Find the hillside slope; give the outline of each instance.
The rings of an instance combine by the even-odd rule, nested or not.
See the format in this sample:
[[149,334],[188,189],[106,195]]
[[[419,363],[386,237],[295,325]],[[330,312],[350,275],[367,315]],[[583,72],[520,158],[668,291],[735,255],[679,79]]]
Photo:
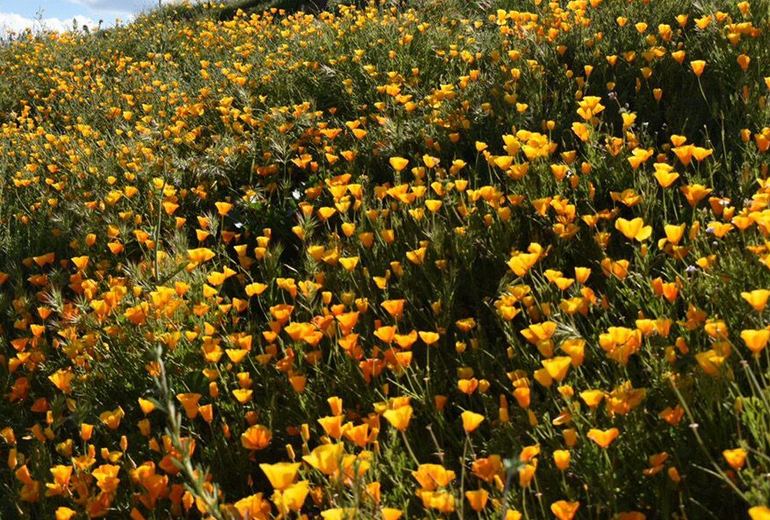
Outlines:
[[280,515],[334,518],[707,518],[769,518],[770,428],[767,301],[770,294],[768,150],[770,146],[768,2],[582,1],[422,1],[354,7],[332,2],[324,12],[246,11],[210,5],[167,8],[146,14],[130,25],[96,33],[29,36],[0,49],[0,455],[0,518],[267,518]]

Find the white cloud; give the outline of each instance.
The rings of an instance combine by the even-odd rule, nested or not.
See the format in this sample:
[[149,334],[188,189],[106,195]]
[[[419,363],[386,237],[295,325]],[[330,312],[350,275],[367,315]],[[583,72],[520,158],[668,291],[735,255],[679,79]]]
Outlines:
[[78,15],[70,19],[60,19],[55,17],[38,19],[28,18],[15,13],[0,12],[0,36],[7,35],[12,33],[17,34],[29,29],[34,32],[49,31],[63,32],[73,30],[73,18],[77,28],[81,28],[85,25],[92,28],[97,26],[97,22],[85,16]]
[[[126,17],[128,15],[134,15],[145,10],[158,6],[158,0],[68,0],[70,3],[82,6],[101,15]],[[171,3],[179,3],[178,0],[161,0],[163,5]]]
[[85,6],[94,9],[101,9],[117,11],[122,11],[127,10],[126,7],[130,10],[150,3],[150,0],[68,0],[72,3]]

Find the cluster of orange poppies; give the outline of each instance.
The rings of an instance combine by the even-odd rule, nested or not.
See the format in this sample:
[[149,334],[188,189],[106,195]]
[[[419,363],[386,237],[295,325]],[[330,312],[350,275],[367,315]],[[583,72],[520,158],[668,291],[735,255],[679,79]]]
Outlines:
[[236,13],[212,4],[168,8],[97,34],[23,35],[1,49],[0,128],[0,451],[0,517],[25,518],[357,518],[619,518],[727,516],[770,520],[766,479],[770,457],[770,322],[764,317],[770,293],[770,183],[767,179],[770,144],[770,29],[766,1],[679,3],[669,0],[534,2],[512,11],[504,1],[475,6],[464,2],[382,2],[319,13]]

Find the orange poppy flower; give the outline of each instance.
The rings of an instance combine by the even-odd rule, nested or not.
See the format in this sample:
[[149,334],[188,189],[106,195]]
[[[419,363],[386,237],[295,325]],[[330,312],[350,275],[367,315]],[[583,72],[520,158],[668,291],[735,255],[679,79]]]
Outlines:
[[462,422],[464,431],[468,433],[475,431],[484,420],[485,418],[483,415],[469,411],[463,411],[461,415]]
[[590,429],[587,435],[588,438],[602,448],[606,448],[610,446],[619,435],[620,431],[614,427],[607,430],[602,430],[594,428]]
[[407,430],[414,409],[409,405],[405,405],[394,409],[387,410],[383,413],[383,417],[395,428],[399,431],[403,432]]
[[575,516],[580,506],[580,501],[570,502],[564,500],[560,500],[551,504],[550,508],[552,512],[557,518],[559,520],[572,520]]

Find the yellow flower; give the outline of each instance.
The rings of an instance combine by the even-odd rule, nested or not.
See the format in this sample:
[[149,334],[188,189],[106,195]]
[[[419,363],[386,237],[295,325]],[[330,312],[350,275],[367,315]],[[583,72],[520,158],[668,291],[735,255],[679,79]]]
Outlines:
[[194,419],[198,414],[198,404],[202,394],[194,393],[181,393],[176,395],[177,400],[181,403],[185,411],[187,418]]
[[119,427],[121,420],[125,414],[122,408],[119,407],[111,411],[106,411],[101,413],[99,417],[103,424],[105,424],[110,430],[115,430]]
[[616,428],[611,428],[607,430],[602,430],[593,428],[588,431],[587,437],[602,448],[606,448],[610,446],[619,435],[620,431]]
[[215,205],[220,216],[226,216],[231,210],[233,206],[232,204],[225,202],[215,202]]
[[72,390],[71,383],[75,376],[69,369],[59,369],[53,374],[48,378],[54,386],[65,394],[69,394]]
[[98,467],[91,473],[96,480],[97,485],[104,493],[111,493],[117,490],[120,480],[117,476],[120,470],[120,466],[114,465],[106,464]]
[[589,408],[594,409],[600,404],[604,397],[605,393],[601,390],[587,390],[580,393],[581,398],[586,404]]
[[321,512],[321,517],[325,520],[354,520],[357,516],[358,510],[355,508],[333,508]]
[[303,456],[303,460],[311,466],[320,471],[326,475],[333,475],[338,471],[344,452],[344,446],[341,442],[336,444],[327,444],[321,445],[312,450],[309,455]]
[[638,217],[631,220],[629,220],[622,218],[618,218],[615,223],[615,228],[621,232],[627,239],[641,242],[647,240],[651,235],[652,231],[652,227],[648,225],[645,227],[643,219]]
[[691,206],[694,207],[706,196],[713,191],[711,188],[707,188],[700,184],[695,184],[691,185],[682,186],[680,189]]
[[461,417],[464,429],[466,433],[470,433],[476,430],[480,424],[484,421],[485,417],[483,415],[469,411],[462,411]]
[[749,350],[757,356],[765,349],[770,339],[770,330],[766,329],[752,330],[754,329],[745,329],[741,331],[740,336]]
[[355,269],[359,262],[359,258],[357,255],[353,257],[340,257],[338,260],[343,267],[346,271],[351,272]]
[[477,512],[481,512],[486,506],[489,496],[489,492],[484,489],[480,489],[476,490],[470,491],[465,492],[465,496],[469,503],[472,509]]
[[580,506],[580,501],[570,502],[564,500],[560,500],[551,504],[550,508],[552,512],[558,520],[572,520],[575,516]]
[[435,332],[427,331],[419,331],[418,334],[420,338],[427,346],[431,346],[436,344],[440,338],[439,334]]
[[393,318],[397,320],[401,318],[403,314],[404,309],[405,301],[404,299],[399,299],[397,300],[386,300],[381,303],[381,305]]
[[290,486],[294,481],[301,465],[300,463],[296,463],[278,462],[280,463],[271,464],[263,463],[259,465],[260,469],[264,472],[273,487],[278,490],[283,490]]
[[533,242],[529,247],[527,253],[517,253],[512,256],[508,262],[509,268],[519,277],[523,276],[537,263],[543,253],[543,249],[541,245]]
[[764,289],[759,289],[748,292],[741,292],[741,296],[756,312],[762,312],[766,306],[768,299],[770,296],[770,290]]
[[56,509],[55,514],[55,520],[70,520],[76,516],[77,512],[65,506],[61,506]]
[[269,429],[261,425],[252,425],[241,436],[241,443],[243,447],[249,450],[261,450],[266,448],[271,441],[272,435]]
[[383,414],[385,418],[393,427],[402,432],[406,431],[412,416],[413,410],[409,404],[393,409],[386,410]]
[[412,471],[412,475],[419,484],[423,490],[434,491],[441,487],[445,487],[456,478],[455,471],[449,470],[438,464],[419,464],[417,471]]
[[391,157],[389,160],[390,165],[395,171],[400,172],[404,170],[408,164],[410,160],[400,157]]
[[571,456],[570,452],[567,450],[555,450],[553,453],[554,462],[557,468],[561,471],[565,471],[569,467]]
[[588,141],[591,133],[590,127],[584,123],[574,122],[572,125],[572,129],[579,139],[584,142]]
[[301,509],[310,490],[309,481],[300,481],[290,486],[284,490],[276,490],[271,498],[274,503],[283,516],[286,516],[288,512],[293,511],[297,512]]
[[553,358],[547,359],[541,362],[543,366],[546,370],[550,377],[560,383],[565,378],[572,363],[572,358],[568,356],[558,356]]
[[384,508],[381,510],[382,518],[384,520],[399,520],[403,516],[403,512],[401,510],[393,508]]
[[205,262],[214,258],[215,254],[213,251],[207,248],[199,248],[197,249],[188,249],[187,253],[190,260],[193,264],[199,264]]
[[694,60],[690,62],[690,65],[693,71],[697,77],[700,77],[703,73],[706,66],[706,62],[703,60]]
[[747,451],[742,448],[738,448],[734,449],[727,449],[722,452],[724,458],[727,462],[730,467],[737,471],[743,468],[745,464],[747,456]]

